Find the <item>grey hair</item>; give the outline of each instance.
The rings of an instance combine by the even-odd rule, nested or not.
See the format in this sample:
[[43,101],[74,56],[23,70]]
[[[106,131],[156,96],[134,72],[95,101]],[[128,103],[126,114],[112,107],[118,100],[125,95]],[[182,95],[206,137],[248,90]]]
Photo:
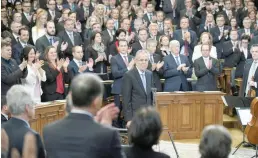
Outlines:
[[32,107],[37,104],[33,101],[31,94],[27,91],[23,85],[13,85],[8,91],[6,97],[7,101],[7,105],[9,109],[11,114],[16,115],[20,115],[24,113],[27,105],[31,107]]
[[205,127],[203,131],[201,140],[200,141],[199,150],[201,154],[201,158],[214,158],[212,157],[221,158],[227,158],[231,151],[231,147],[232,139],[228,130],[224,127],[220,125],[210,125],[206,127]]
[[137,59],[140,54],[144,54],[148,55],[149,54],[147,50],[143,49],[139,50],[136,52],[135,58]]
[[258,44],[253,44],[251,47],[250,51],[252,52],[254,47],[258,47]]
[[147,41],[147,48],[151,45],[156,45],[157,47],[157,41],[155,39],[149,38]]
[[176,46],[178,45],[179,47],[180,45],[179,41],[175,40],[172,40],[171,42],[170,40],[169,47]]

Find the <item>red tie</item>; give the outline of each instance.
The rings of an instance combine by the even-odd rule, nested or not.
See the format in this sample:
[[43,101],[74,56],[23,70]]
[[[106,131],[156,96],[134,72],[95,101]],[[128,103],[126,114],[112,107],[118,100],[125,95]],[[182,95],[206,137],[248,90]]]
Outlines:
[[128,65],[128,61],[127,56],[122,56],[124,57],[124,61],[126,65],[127,67]]
[[187,41],[185,39],[184,44],[184,54],[185,56],[189,56],[188,48],[188,44],[189,45]]

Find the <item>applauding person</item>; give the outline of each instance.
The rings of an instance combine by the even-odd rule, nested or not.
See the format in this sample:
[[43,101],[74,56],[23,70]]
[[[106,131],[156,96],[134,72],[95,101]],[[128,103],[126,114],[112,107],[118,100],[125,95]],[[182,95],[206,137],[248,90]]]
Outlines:
[[21,60],[24,59],[27,61],[27,66],[28,74],[26,78],[22,79],[21,78],[22,83],[25,87],[32,95],[33,100],[38,103],[41,102],[41,96],[42,92],[41,87],[41,81],[45,82],[46,80],[46,74],[44,70],[42,69],[43,61],[38,61],[40,60],[36,59],[36,55],[34,47],[26,46],[27,47],[23,48],[21,56]]
[[58,59],[57,56],[56,48],[53,46],[49,46],[45,51],[45,59],[46,61],[42,67],[45,71],[46,73],[46,82],[42,82],[43,95],[42,96],[42,101],[51,101],[60,99],[64,99],[64,87],[65,81],[67,84],[69,79],[68,75],[68,71],[69,59]]

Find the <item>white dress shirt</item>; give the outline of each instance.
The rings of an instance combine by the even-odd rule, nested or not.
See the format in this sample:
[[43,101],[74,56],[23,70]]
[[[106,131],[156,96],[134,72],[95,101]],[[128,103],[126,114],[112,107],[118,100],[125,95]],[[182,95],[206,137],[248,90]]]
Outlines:
[[46,29],[44,28],[37,28],[37,26],[33,26],[35,27],[32,27],[32,35],[33,43],[36,44],[37,39],[45,35],[46,33]]

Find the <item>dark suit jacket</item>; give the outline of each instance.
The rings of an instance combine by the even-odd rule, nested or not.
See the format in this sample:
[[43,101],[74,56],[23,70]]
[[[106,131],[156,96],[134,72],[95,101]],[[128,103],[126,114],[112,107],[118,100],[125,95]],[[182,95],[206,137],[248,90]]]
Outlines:
[[249,48],[248,51],[247,59],[245,57],[244,53],[242,52],[238,52],[241,54],[237,55],[236,56],[236,61],[235,59],[236,65],[235,78],[242,78],[243,76],[244,71],[244,67],[246,60],[249,59],[253,58],[252,57]]
[[[82,4],[80,7],[79,5],[76,11],[77,13],[77,18],[82,24],[82,26],[85,26],[86,22],[87,19],[85,19],[84,14],[84,9]],[[89,9],[89,16],[88,16],[89,18],[94,10],[94,7],[90,4]]]
[[25,15],[26,14],[22,13],[22,23],[21,21],[22,25],[24,25],[28,27],[28,28],[32,28],[32,23],[29,21],[28,20]]
[[[148,27],[151,22],[148,16],[148,13],[145,13],[143,17],[143,20],[147,22],[147,25]],[[154,16],[154,13],[151,15]]]
[[28,72],[26,67],[22,72],[14,59],[11,59],[7,62],[5,59],[1,58],[1,91],[2,95],[6,95],[7,91],[14,85],[16,84],[20,84],[21,82],[20,78],[26,78]]
[[[59,11],[55,10],[55,14],[54,21],[56,23],[58,23],[59,18],[60,20],[61,15],[62,15]],[[48,15],[47,19],[48,21],[52,20],[52,17],[49,10],[47,11]]]
[[210,57],[210,59],[212,62],[212,67],[209,71],[206,66],[203,57],[200,57],[194,61],[194,69],[196,77],[198,77],[198,79],[196,85],[196,90],[199,91],[216,91],[217,89],[217,77],[216,77],[219,73],[219,67],[218,60],[214,58]]
[[[122,79],[124,75],[128,70],[123,58],[121,58],[123,57],[119,54],[116,55],[111,58],[111,72],[114,79],[114,81],[112,87],[111,93],[114,94],[121,94],[122,80]],[[133,56],[129,55],[128,56],[128,63],[130,63],[133,58]]]
[[[185,9],[183,10],[181,10],[180,13],[180,19],[184,16],[189,18],[189,26],[191,29],[192,30],[196,32],[197,32],[197,26],[199,26],[201,22],[201,19],[198,17],[194,15],[196,15],[197,11],[196,9],[192,9],[192,13],[194,16],[192,17],[187,16],[186,14],[187,10]],[[178,29],[180,26],[180,24],[178,24]]]
[[68,42],[68,47],[64,52],[65,59],[67,56],[71,61],[73,57],[72,54],[72,47],[75,46],[82,46],[83,44],[82,39],[79,33],[75,32],[73,32],[74,42],[74,44],[73,44],[65,30],[63,31],[61,31],[58,35],[58,36],[60,39],[61,44],[63,42]]
[[[150,61],[149,60],[148,67],[148,68],[151,72],[152,70],[153,78],[153,83],[155,88],[157,88],[157,92],[163,91],[162,90],[162,86],[160,80],[160,78],[162,78],[163,74],[163,70],[162,66],[159,70],[159,71],[154,70],[153,72],[152,69],[152,65]],[[154,63],[162,62],[163,61],[161,56],[158,54],[154,53],[153,55]]]
[[[240,96],[244,97],[245,95],[244,96],[246,88],[249,74],[249,72],[251,68],[253,61],[252,59],[248,59],[245,64],[244,69],[243,79],[242,86],[242,91],[240,92]],[[258,83],[258,69],[256,69],[254,76],[254,82]],[[258,95],[258,88],[254,88],[254,89],[256,92],[256,98]]]
[[112,54],[110,55],[114,56],[118,54],[118,52],[115,42],[109,46],[108,50],[108,54]]
[[132,50],[131,55],[135,56],[137,51],[142,49],[142,47],[139,41],[138,41],[132,44]]
[[[239,29],[238,31],[239,39],[241,39],[242,35],[246,34],[245,33],[245,29]],[[253,30],[255,29],[250,29],[251,36],[257,36],[258,35],[257,31]]]
[[170,54],[164,57],[164,66],[163,64],[164,73],[163,75],[165,79],[164,87],[164,91],[167,92],[179,91],[181,86],[184,91],[188,91],[189,89],[187,81],[188,76],[189,77],[191,77],[192,73],[192,69],[188,59],[186,56],[182,55],[180,55],[181,64],[185,63],[186,65],[186,67],[190,67],[187,73],[185,74],[182,70],[178,71],[177,69],[178,65],[177,65],[175,60],[172,54]]
[[248,10],[245,10],[245,8],[241,8],[239,9],[238,9],[236,14],[236,18],[238,25],[238,26],[243,27],[243,22],[244,18],[248,16]]
[[[75,62],[73,59],[72,62],[71,60],[68,66],[69,76],[70,79],[69,80],[69,84],[70,82],[71,80],[72,82],[72,80],[76,75],[81,74],[77,71],[79,71],[79,67],[78,66]],[[91,72],[88,67],[84,72],[86,73],[87,72]]]
[[256,44],[258,44],[258,35],[256,36],[254,36],[251,40],[251,45]]
[[[56,92],[57,84],[56,79],[60,72],[58,70],[51,67],[48,62],[45,62],[43,66],[42,67],[43,71],[44,69],[46,73],[46,81],[41,83],[43,93],[42,96],[42,101],[49,101],[48,98],[45,97],[45,93],[47,95],[55,94]],[[69,73],[65,73],[62,68],[61,71],[63,75],[63,83],[65,87],[65,83],[69,83]]]
[[[175,12],[175,17],[174,19],[172,6],[171,1],[172,0],[164,0],[163,3],[163,8],[162,8],[164,13],[165,13],[166,18],[168,18],[172,19],[173,24],[176,25],[179,23],[180,13],[181,8],[180,10],[180,8],[176,7]],[[176,0],[179,2],[182,0]]]
[[118,133],[115,131],[107,127],[105,127],[96,122],[89,116],[85,114],[71,113],[68,116],[61,120],[51,123],[44,127],[43,132],[43,138],[47,153],[49,158],[83,158],[87,157],[92,158],[122,158],[121,151],[121,146]]
[[240,54],[240,50],[237,48],[233,49],[233,45],[231,41],[226,41],[223,45],[223,54],[225,59],[224,63],[224,67],[227,67],[232,68],[236,66],[236,58],[238,58],[237,56],[241,55]]
[[55,23],[56,33],[59,34],[61,32],[65,30],[64,27],[64,21],[60,21],[62,22]]
[[[3,124],[2,125],[2,130],[3,128],[6,132],[8,136],[9,140],[9,151],[13,148],[16,148],[22,156],[23,149],[24,137],[28,132],[29,132],[35,135],[36,139],[37,153],[37,157],[40,158],[45,158],[45,153],[43,145],[40,137],[38,133],[31,129],[25,121],[12,117],[10,120]],[[9,152],[8,155],[9,158],[11,157]]]
[[12,35],[14,34],[11,34],[11,45],[12,47],[18,43],[17,39],[14,39],[16,38]]
[[124,74],[123,80],[122,83],[122,90],[123,106],[123,110],[124,116],[126,121],[130,121],[134,115],[135,113],[139,108],[147,106],[152,105],[152,92],[151,88],[153,87],[153,80],[152,73],[148,70],[147,69],[145,73],[146,85],[146,91],[148,92],[145,92],[143,84],[139,73],[137,68],[135,67]]
[[199,29],[199,38],[203,32],[207,32],[211,33],[211,29],[215,27],[212,27],[209,31],[208,27],[205,27],[205,24],[200,24]]
[[[230,20],[226,13],[226,11],[225,10],[220,13],[223,15],[224,15],[225,21],[225,25],[230,25]],[[232,16],[235,17],[235,12],[232,8]]]
[[113,36],[113,40],[111,42],[111,37],[108,32],[106,28],[103,32],[102,30],[102,36],[105,44],[106,42],[107,46],[109,46],[114,42],[115,38],[115,36]]
[[[40,56],[41,59],[44,59],[44,54],[47,47],[52,45],[49,41],[46,35],[45,35],[41,37],[36,40],[36,49],[39,53],[40,52],[41,55]],[[60,57],[64,57],[61,53],[61,43],[62,43],[59,37],[54,37],[54,41],[53,42],[59,41],[59,44],[57,49],[59,57],[62,58]]]
[[[15,59],[18,65],[21,64],[22,60],[21,62],[21,59],[20,59],[23,48],[21,43],[19,41],[17,44],[13,46],[12,50],[13,54],[12,52],[12,58]],[[34,47],[35,48],[33,45],[27,44],[27,46]]]
[[1,124],[2,124],[8,121],[4,115],[2,113],[1,115]]
[[143,148],[133,145],[135,146],[129,147],[124,148],[125,154],[127,158],[169,158],[171,157],[163,153],[159,152],[154,152],[152,148],[148,149]]
[[[221,37],[223,38],[219,39],[220,33],[220,31],[218,27],[217,26],[211,29],[211,34],[213,38],[213,43],[214,45],[217,49],[217,58],[220,59],[224,57],[222,55],[223,51],[223,43],[228,40],[230,39],[228,38],[223,36]],[[224,30],[230,30],[230,28],[228,26],[224,26]]]

